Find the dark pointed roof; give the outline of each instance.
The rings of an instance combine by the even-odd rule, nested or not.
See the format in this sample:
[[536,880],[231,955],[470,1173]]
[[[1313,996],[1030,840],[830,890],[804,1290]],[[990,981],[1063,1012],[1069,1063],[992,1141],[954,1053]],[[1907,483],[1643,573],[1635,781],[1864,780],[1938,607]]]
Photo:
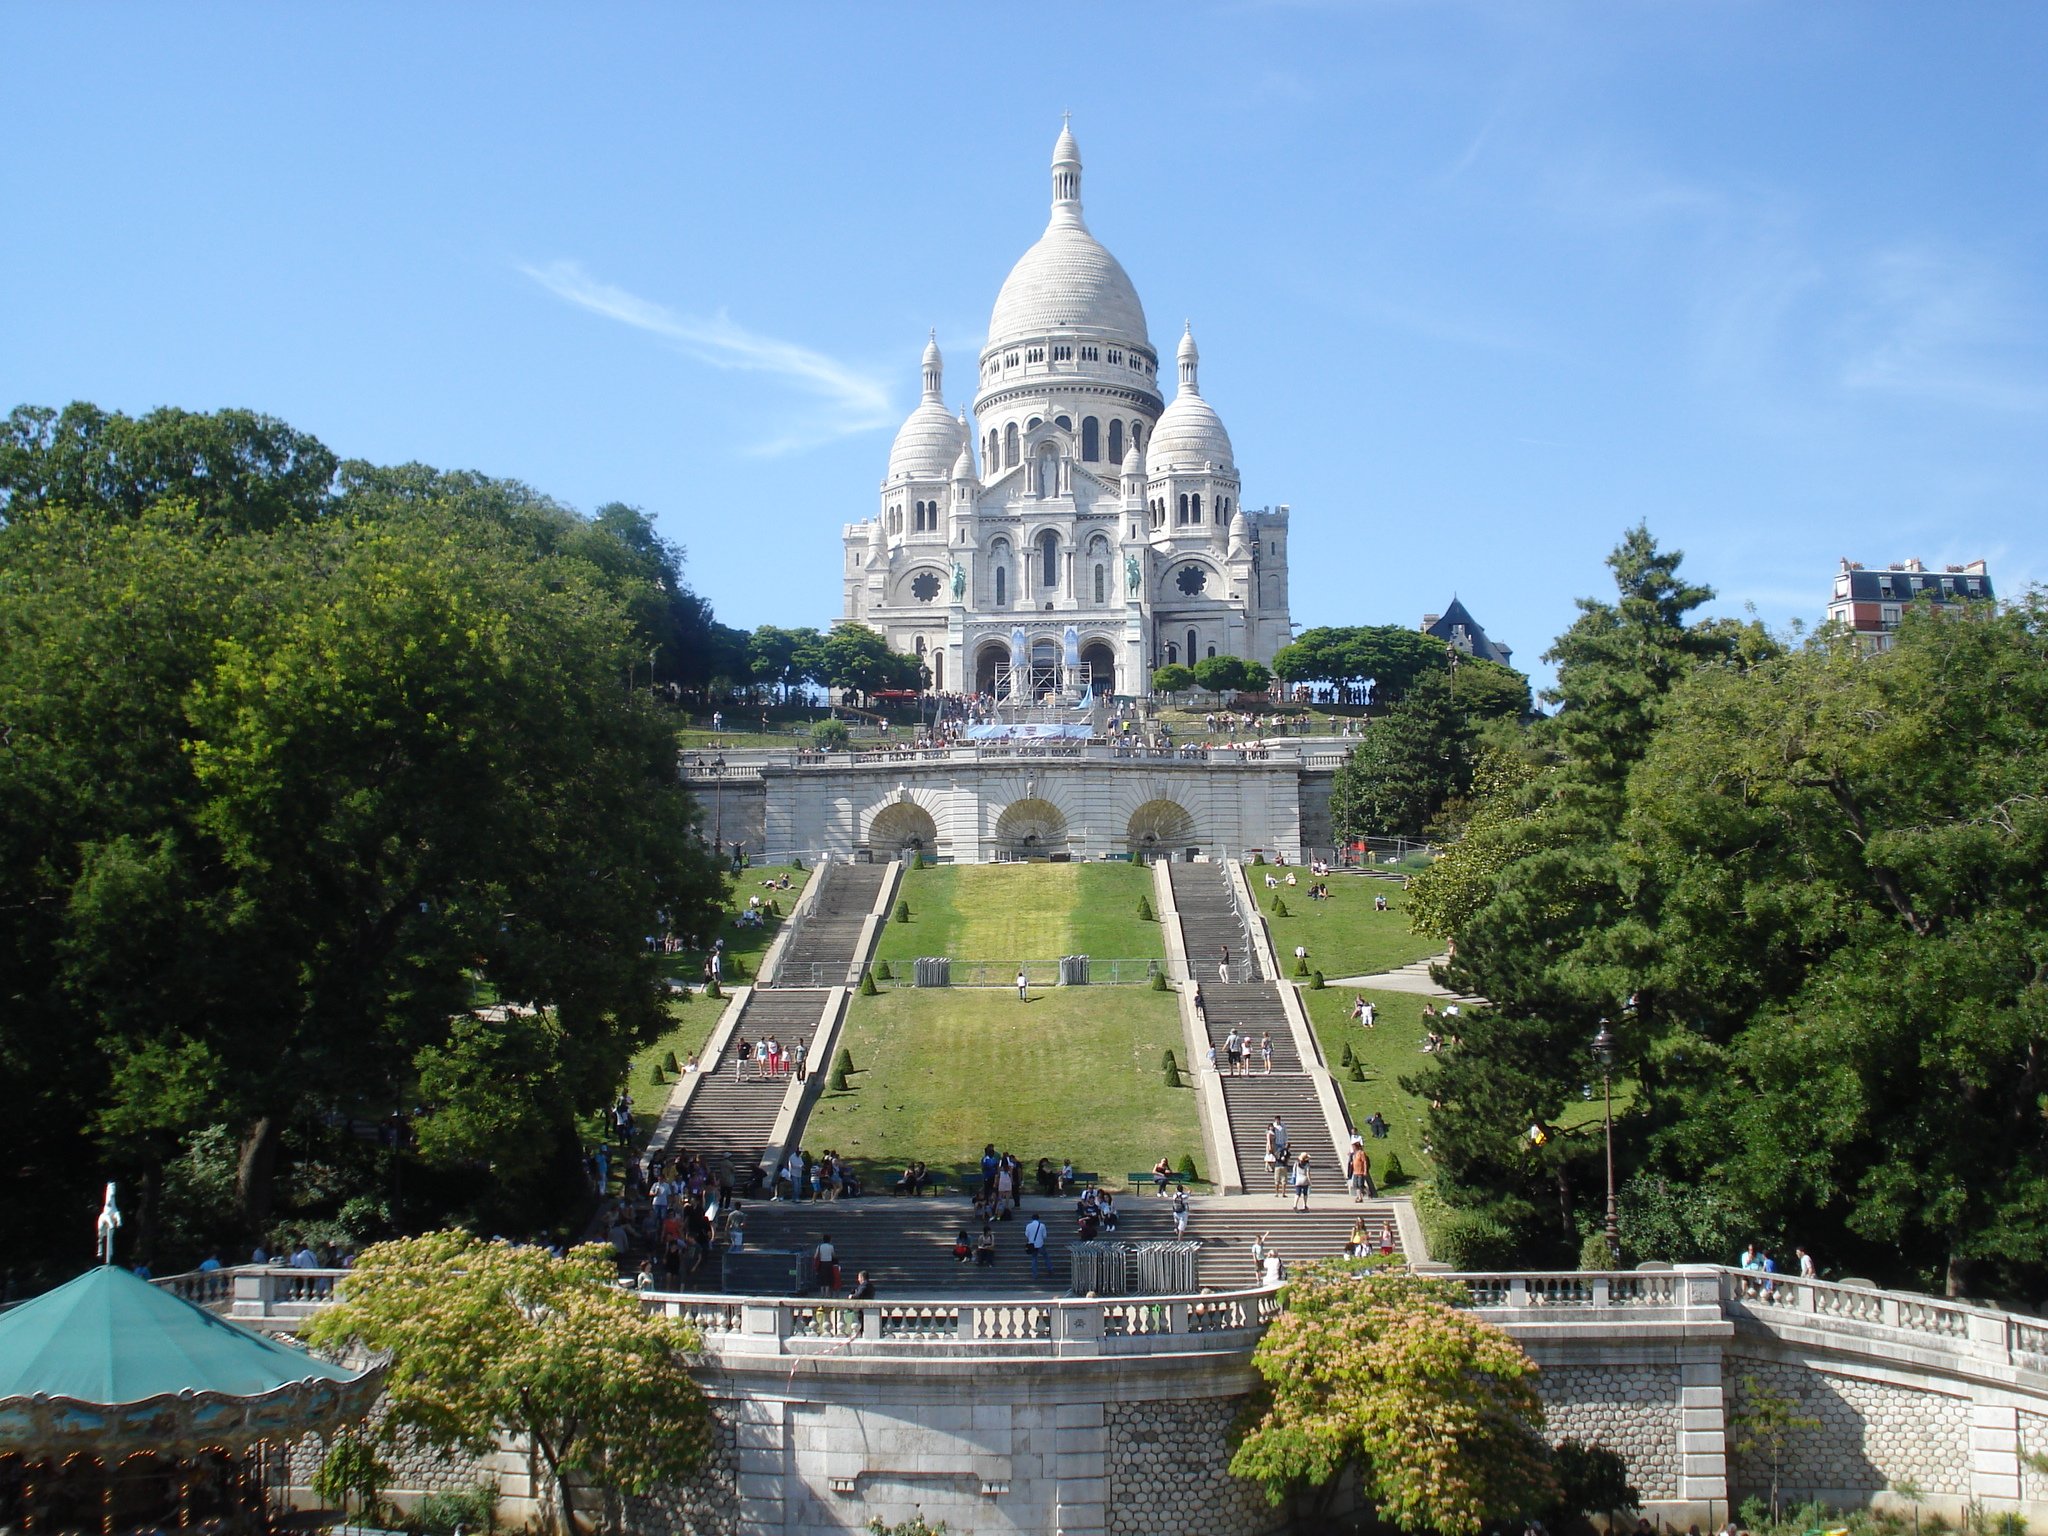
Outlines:
[[1470,653],[1477,658],[1511,666],[1512,648],[1492,641],[1455,595],[1444,612],[1424,627],[1423,632],[1447,642],[1458,641],[1458,631],[1463,630],[1463,641]]

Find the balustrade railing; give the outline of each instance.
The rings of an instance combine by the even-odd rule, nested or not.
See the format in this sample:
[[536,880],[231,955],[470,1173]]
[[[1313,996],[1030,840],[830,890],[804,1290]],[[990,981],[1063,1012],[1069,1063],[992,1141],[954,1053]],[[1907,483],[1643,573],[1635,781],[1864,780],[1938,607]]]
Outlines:
[[[642,1305],[699,1329],[709,1354],[805,1353],[845,1348],[870,1353],[982,1344],[1031,1353],[1145,1353],[1161,1348],[1232,1351],[1245,1349],[1284,1306],[1284,1287],[1175,1295],[956,1302],[940,1297],[866,1302],[644,1292]],[[1710,1266],[1692,1266],[1668,1271],[1563,1273],[1481,1272],[1444,1275],[1466,1287],[1471,1305],[1513,1328],[1522,1322],[1588,1320],[1623,1309],[1680,1322],[1731,1317],[1761,1326],[1836,1328],[1885,1350],[1923,1339],[1924,1346],[2048,1374],[2048,1321],[1928,1296]],[[336,1299],[348,1271],[243,1266],[164,1277],[156,1282],[189,1301],[240,1319],[297,1323]]]

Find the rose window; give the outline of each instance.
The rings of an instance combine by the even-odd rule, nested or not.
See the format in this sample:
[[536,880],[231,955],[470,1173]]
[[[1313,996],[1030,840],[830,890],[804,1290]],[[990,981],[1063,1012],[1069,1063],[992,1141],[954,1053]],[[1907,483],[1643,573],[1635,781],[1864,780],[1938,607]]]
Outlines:
[[1206,587],[1207,575],[1205,568],[1198,565],[1191,564],[1183,567],[1178,573],[1176,583],[1180,592],[1190,597],[1199,595]]
[[918,601],[925,603],[932,602],[938,594],[941,584],[939,577],[932,572],[924,572],[917,575],[911,583],[911,592]]

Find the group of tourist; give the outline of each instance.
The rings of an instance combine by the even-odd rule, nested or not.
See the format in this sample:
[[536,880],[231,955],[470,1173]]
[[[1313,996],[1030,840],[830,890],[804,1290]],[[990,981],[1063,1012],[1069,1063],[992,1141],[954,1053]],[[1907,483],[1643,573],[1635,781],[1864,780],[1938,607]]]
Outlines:
[[630,1281],[636,1288],[678,1290],[702,1267],[721,1237],[735,1250],[744,1244],[744,1216],[735,1197],[736,1174],[730,1159],[680,1153],[649,1158],[644,1168],[628,1160],[623,1190],[615,1199],[607,1194],[598,1219],[623,1267],[640,1255]]
[[737,1081],[782,1079],[793,1076],[796,1082],[805,1082],[807,1075],[808,1045],[803,1040],[787,1047],[771,1036],[753,1043],[741,1037],[735,1044],[734,1070]]
[[[1223,1053],[1222,1069],[1229,1077],[1251,1075],[1251,1064],[1255,1055],[1260,1065],[1259,1075],[1271,1075],[1273,1048],[1270,1032],[1263,1032],[1255,1045],[1248,1031],[1240,1025],[1232,1028],[1226,1036],[1222,1049]],[[1212,1042],[1207,1049],[1207,1066],[1212,1071],[1218,1070],[1218,1047]]]
[[814,1160],[802,1147],[792,1151],[777,1175],[769,1198],[780,1202],[787,1187],[790,1200],[801,1202],[805,1200],[822,1201],[858,1197],[863,1191],[857,1172],[836,1150],[828,1149]]

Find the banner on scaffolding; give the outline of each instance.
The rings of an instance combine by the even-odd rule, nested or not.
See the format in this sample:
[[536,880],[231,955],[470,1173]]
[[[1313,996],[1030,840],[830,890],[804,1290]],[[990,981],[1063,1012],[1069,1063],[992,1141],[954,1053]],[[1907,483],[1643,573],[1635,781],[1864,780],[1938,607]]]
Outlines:
[[966,728],[964,736],[971,741],[1041,740],[1089,740],[1093,734],[1091,726],[1081,723],[1053,722],[1019,722],[1015,723],[991,723],[972,725]]

